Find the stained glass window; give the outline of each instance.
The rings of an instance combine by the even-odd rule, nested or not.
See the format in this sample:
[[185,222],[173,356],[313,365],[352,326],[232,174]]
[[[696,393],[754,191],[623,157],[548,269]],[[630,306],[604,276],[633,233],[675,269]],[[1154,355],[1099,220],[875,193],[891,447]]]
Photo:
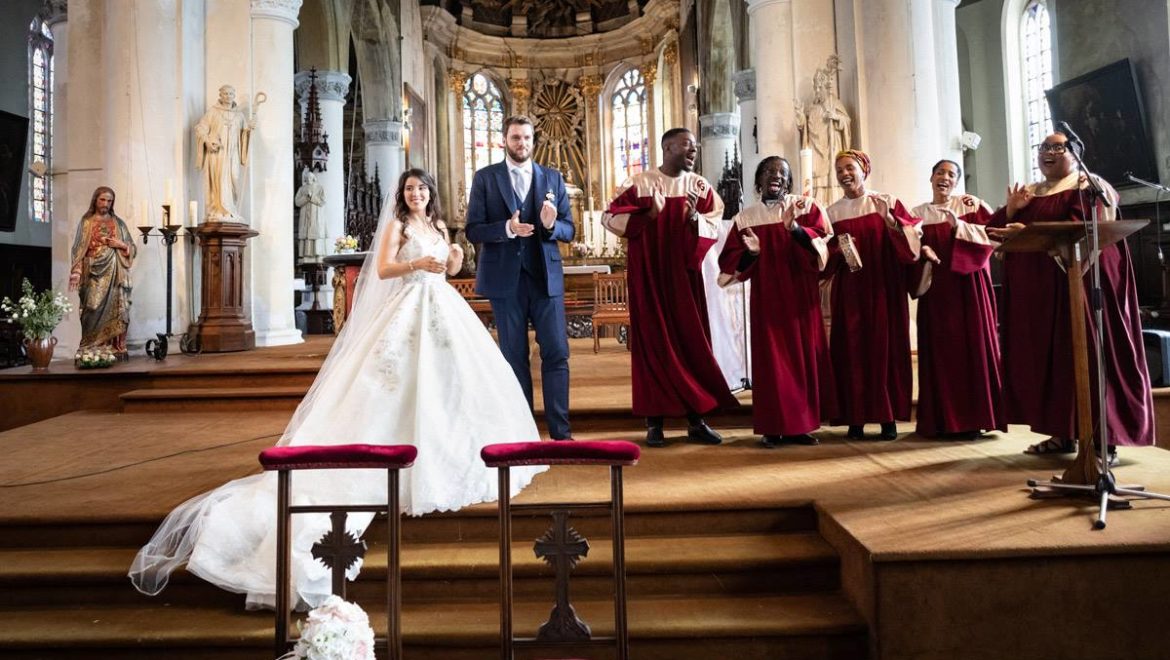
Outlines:
[[613,183],[615,187],[626,181],[630,177],[647,169],[649,164],[647,130],[648,130],[646,85],[641,72],[636,69],[630,69],[621,78],[610,100],[612,112],[612,130],[611,137],[613,153],[612,164]]
[[1053,130],[1049,107],[1044,92],[1052,87],[1053,81],[1050,17],[1045,0],[1031,0],[1025,7],[1021,21],[1020,30],[1023,81],[1026,106],[1027,135],[1032,179],[1037,182],[1042,178],[1035,157],[1037,147]]
[[31,22],[29,30],[29,113],[31,120],[30,143],[30,203],[29,214],[32,222],[49,222],[51,217],[51,179],[50,175],[52,159],[51,149],[52,139],[53,101],[52,93],[54,69],[53,46],[52,36],[47,24],[42,18],[38,17]]
[[480,72],[472,76],[466,81],[462,98],[464,143],[465,180],[467,184],[467,194],[470,195],[470,184],[476,170],[502,160],[505,155],[503,125],[505,114],[502,96],[496,84],[484,73]]

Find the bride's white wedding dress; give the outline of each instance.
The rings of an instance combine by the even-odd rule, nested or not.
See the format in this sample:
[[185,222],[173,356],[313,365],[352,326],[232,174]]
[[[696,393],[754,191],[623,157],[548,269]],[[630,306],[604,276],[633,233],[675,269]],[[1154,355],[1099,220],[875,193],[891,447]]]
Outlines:
[[[364,331],[338,337],[349,345],[324,371],[279,444],[413,444],[419,448],[415,466],[400,473],[402,510],[411,515],[453,510],[497,498],[497,470],[486,468],[479,457],[480,448],[494,442],[536,441],[540,438],[523,392],[492,337],[443,273],[409,272],[384,304],[374,306]],[[164,588],[169,574],[186,560],[189,571],[227,590],[248,594],[248,606],[272,606],[275,580],[275,542],[276,474],[270,472],[239,479],[185,502],[172,512],[135,560],[129,575],[138,589],[153,596]],[[386,472],[381,470],[297,471],[292,477],[294,505],[386,502]],[[310,556],[310,548],[331,528],[326,514],[294,515],[292,568],[295,588],[301,599],[314,607],[331,593],[330,571]],[[396,260],[403,262],[430,255],[445,263],[450,246],[437,235],[412,235],[404,240]],[[545,466],[512,469],[512,495],[516,495]],[[359,535],[372,519],[370,514],[349,515],[347,528]],[[360,562],[349,571],[352,579],[360,568]]]

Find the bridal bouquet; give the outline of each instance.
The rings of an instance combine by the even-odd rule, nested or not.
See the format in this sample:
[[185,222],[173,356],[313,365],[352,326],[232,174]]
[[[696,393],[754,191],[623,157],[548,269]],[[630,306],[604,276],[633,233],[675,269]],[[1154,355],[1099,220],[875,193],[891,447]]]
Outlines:
[[367,615],[358,605],[350,603],[335,595],[331,596],[320,605],[309,612],[307,620],[298,623],[300,637],[293,650],[278,660],[375,660],[375,638]]

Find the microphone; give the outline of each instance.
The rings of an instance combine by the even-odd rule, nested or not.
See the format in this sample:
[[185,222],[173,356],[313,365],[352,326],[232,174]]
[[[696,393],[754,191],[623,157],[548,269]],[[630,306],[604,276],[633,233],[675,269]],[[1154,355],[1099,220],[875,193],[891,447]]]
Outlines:
[[1061,121],[1056,125],[1060,131],[1065,134],[1069,141],[1078,144],[1083,147],[1084,143],[1069,125],[1066,121]]

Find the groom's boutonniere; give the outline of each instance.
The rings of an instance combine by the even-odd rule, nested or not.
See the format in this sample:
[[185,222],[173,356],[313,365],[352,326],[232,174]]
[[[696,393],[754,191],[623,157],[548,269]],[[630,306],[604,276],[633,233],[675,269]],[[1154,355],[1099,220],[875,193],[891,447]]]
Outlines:
[[549,189],[546,193],[545,200],[551,203],[555,203],[556,196],[553,190]]

